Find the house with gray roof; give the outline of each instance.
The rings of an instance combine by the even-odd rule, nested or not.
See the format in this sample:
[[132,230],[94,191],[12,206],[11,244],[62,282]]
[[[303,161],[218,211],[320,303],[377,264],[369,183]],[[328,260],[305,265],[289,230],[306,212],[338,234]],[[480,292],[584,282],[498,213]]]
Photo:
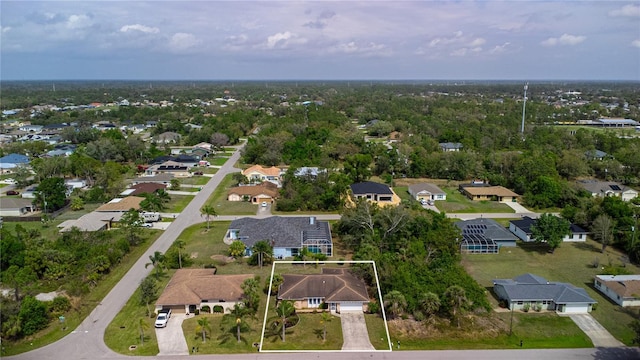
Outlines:
[[515,247],[516,243],[517,237],[493,219],[481,218],[455,222],[454,225],[458,227],[461,231],[462,237],[460,241],[461,252],[470,253],[485,254],[498,253],[500,248],[504,246],[509,247]]
[[332,240],[329,222],[319,221],[314,217],[284,217],[274,216],[266,218],[242,218],[232,221],[225,235],[224,242],[229,243],[238,240],[245,244],[247,257],[252,255],[251,249],[257,242],[265,240],[271,244],[276,258],[284,258],[296,256],[304,246],[312,253],[321,254],[332,257]]
[[585,157],[589,160],[602,160],[607,157],[609,157],[607,153],[603,151],[595,149],[591,149],[593,150],[587,150],[585,153]]
[[535,306],[541,306],[543,310],[555,311],[558,313],[587,313],[591,311],[593,305],[598,302],[590,297],[584,289],[576,287],[569,283],[551,282],[542,277],[528,273],[519,276],[513,279],[496,279],[493,281],[495,293],[499,299],[506,302],[507,308],[514,310],[523,309],[527,304],[533,310]]
[[624,201],[629,201],[638,196],[638,192],[634,189],[616,182],[592,180],[583,180],[576,182],[580,187],[591,193],[593,197],[604,197],[615,196],[620,197]]
[[[524,215],[520,220],[511,220],[509,226],[510,231],[524,242],[534,242],[536,238],[532,238],[532,232],[531,228],[536,224],[537,220]],[[564,236],[562,240],[564,242],[585,242],[589,232],[575,224],[570,224],[570,234]]]
[[22,216],[35,211],[35,207],[32,203],[32,201],[20,198],[3,197],[0,201],[0,216]]
[[413,198],[418,201],[425,200],[446,200],[446,193],[436,185],[428,183],[419,183],[417,184],[413,184],[408,186],[408,191]]
[[443,143],[439,143],[439,146],[443,152],[455,152],[460,151],[463,147],[464,146],[460,143],[445,142]]

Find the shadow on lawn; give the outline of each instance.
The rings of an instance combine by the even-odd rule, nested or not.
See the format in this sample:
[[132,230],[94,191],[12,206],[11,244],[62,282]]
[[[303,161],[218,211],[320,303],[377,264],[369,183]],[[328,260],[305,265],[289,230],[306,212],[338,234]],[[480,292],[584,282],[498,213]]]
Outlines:
[[549,250],[549,248],[546,244],[532,243],[519,243],[518,246],[522,249],[527,252],[533,252],[541,254],[541,255],[546,254],[551,254]]
[[577,242],[573,244],[574,247],[580,250],[582,250],[594,252],[601,254],[601,249],[594,245],[595,244],[584,242]]

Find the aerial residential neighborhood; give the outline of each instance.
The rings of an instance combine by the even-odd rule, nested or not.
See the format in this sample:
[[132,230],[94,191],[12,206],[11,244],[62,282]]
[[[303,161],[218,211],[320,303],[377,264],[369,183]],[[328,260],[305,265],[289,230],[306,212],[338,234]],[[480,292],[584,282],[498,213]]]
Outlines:
[[[50,106],[13,107],[2,119],[0,211],[2,218],[2,267],[4,355],[31,354],[31,338],[39,346],[63,346],[74,329],[86,327],[104,334],[104,343],[115,353],[137,356],[244,353],[267,351],[393,351],[471,348],[481,350],[492,340],[502,348],[625,348],[633,345],[638,306],[640,237],[638,230],[638,164],[633,156],[640,138],[628,121],[583,123],[581,106],[561,100],[577,96],[548,90],[555,96],[536,96],[528,100],[550,109],[549,118],[565,117],[560,125],[539,117],[527,120],[527,143],[498,145],[502,135],[478,133],[476,128],[453,126],[441,115],[404,123],[393,109],[396,100],[464,107],[473,92],[451,96],[426,85],[420,89],[384,85],[384,91],[394,95],[374,122],[362,109],[340,110],[332,104],[340,98],[321,85],[310,84],[296,90],[283,83],[256,102],[255,86],[233,87],[211,84],[205,94],[191,89],[170,101],[141,84],[145,97],[139,99],[125,89],[112,88],[113,101],[66,109],[45,90],[41,95]],[[506,85],[500,91],[483,89],[491,104],[510,104],[509,111],[521,111],[517,89]],[[107,324],[90,320],[93,296],[112,304],[114,297],[130,300],[104,314]],[[586,97],[605,114],[611,114],[599,97]],[[491,150],[473,141],[478,135],[496,144]],[[638,117],[637,103],[623,116]],[[616,102],[634,89],[617,91]],[[182,120],[164,117],[173,110]],[[553,336],[540,337],[533,327]],[[512,93],[513,100],[494,101]],[[330,89],[342,89],[347,85],[336,83]],[[505,130],[521,137],[516,127]],[[72,111],[75,122],[64,122]],[[601,329],[596,337],[589,328]]]

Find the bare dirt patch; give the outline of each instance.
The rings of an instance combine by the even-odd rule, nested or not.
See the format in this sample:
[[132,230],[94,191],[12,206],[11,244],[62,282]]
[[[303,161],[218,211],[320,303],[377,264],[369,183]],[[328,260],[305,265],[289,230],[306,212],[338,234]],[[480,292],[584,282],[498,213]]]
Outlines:
[[221,263],[225,264],[230,263],[235,261],[235,258],[229,256],[221,255],[212,255],[210,258],[215,261]]
[[198,252],[194,252],[190,254],[190,258],[193,259],[199,258],[198,257],[199,253]]

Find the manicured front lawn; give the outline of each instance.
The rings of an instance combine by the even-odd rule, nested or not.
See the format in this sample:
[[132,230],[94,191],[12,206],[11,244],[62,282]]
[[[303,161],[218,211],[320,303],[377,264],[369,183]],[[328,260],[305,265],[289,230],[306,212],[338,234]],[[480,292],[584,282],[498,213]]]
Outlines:
[[507,205],[496,201],[471,201],[459,192],[457,188],[449,187],[442,187],[442,190],[447,193],[447,197],[446,201],[436,201],[435,206],[441,211],[449,213],[514,213],[515,211]]
[[189,195],[171,195],[171,200],[166,204],[166,208],[162,212],[174,213],[178,213],[182,212],[187,205],[193,200],[193,196]]
[[257,205],[242,201],[239,202],[227,201],[227,190],[233,186],[233,181],[232,174],[228,174],[209,198],[206,203],[213,206],[219,215],[255,215],[257,211]]
[[[298,313],[300,320],[298,324],[286,330],[284,343],[280,335],[282,332],[275,333],[271,333],[268,328],[271,321],[267,320],[267,329],[263,343],[263,350],[341,350],[343,342],[343,337],[341,323],[339,317],[332,316],[332,320],[326,324],[327,332],[327,336],[326,341],[323,341],[323,332],[324,326],[321,321],[321,313]],[[272,302],[269,311],[269,317],[275,316]]]
[[208,161],[209,161],[211,165],[217,166],[221,166],[225,164],[228,159],[228,157],[219,157],[217,156],[213,158],[209,158]]
[[193,177],[183,178],[179,179],[181,184],[194,185],[204,185],[208,183],[208,182],[211,178],[207,176],[191,176]]
[[384,320],[380,315],[374,314],[364,314],[368,332],[370,341],[376,350],[389,350],[389,344],[386,330]]
[[[633,333],[629,326],[634,314],[638,314],[638,309],[623,309],[613,303],[593,288],[594,276],[601,273],[602,269],[592,267],[593,260],[598,259],[601,265],[620,264],[621,253],[609,246],[603,255],[600,251],[600,244],[590,239],[582,243],[563,243],[553,254],[547,253],[547,247],[543,245],[532,244],[520,245],[514,248],[503,247],[497,255],[463,255],[463,264],[470,275],[482,286],[487,287],[488,291],[492,289],[492,280],[498,278],[512,278],[525,273],[531,273],[544,277],[548,280],[566,282],[585,289],[591,297],[598,302],[597,309],[590,314],[597,320],[615,337],[628,345],[632,344]],[[626,265],[627,270],[635,274],[640,273],[640,268],[633,265]],[[497,301],[489,294],[492,304],[497,305]]]

